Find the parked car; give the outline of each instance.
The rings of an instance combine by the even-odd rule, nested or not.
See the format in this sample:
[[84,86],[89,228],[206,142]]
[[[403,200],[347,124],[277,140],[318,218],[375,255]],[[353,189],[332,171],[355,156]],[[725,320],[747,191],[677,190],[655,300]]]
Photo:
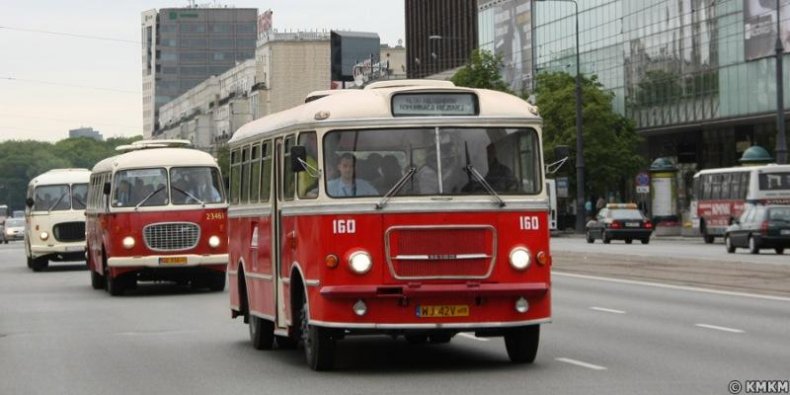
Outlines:
[[758,254],[761,248],[773,248],[777,254],[783,254],[786,247],[790,247],[790,205],[748,205],[740,217],[733,222],[726,230],[724,236],[727,253],[733,253],[738,248],[746,248],[753,254]]
[[648,244],[653,230],[653,225],[651,221],[644,216],[635,203],[610,203],[600,210],[595,218],[589,221],[586,226],[586,239],[588,243],[592,243],[597,239],[601,239],[603,243],[608,244],[613,240],[624,240],[628,245],[635,239],[640,240],[642,244]]
[[14,240],[23,240],[25,232],[25,218],[7,218],[3,224],[3,229],[2,233],[3,237],[2,242],[7,243]]

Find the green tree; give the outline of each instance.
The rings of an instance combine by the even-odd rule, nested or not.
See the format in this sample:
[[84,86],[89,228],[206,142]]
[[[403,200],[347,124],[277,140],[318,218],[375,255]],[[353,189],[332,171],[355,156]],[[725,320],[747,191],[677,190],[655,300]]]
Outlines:
[[[625,180],[630,178],[646,165],[646,161],[638,152],[642,139],[636,133],[632,121],[615,112],[612,106],[613,92],[605,91],[595,75],[582,78],[583,106],[583,125],[585,176],[585,196],[596,195],[600,196],[608,192],[618,191],[625,194]],[[547,163],[561,158],[554,158],[554,146],[563,145],[570,147],[572,164],[576,151],[575,102],[575,77],[563,72],[552,72],[538,74],[536,95],[537,103],[544,121],[543,136],[544,151]],[[566,165],[565,171],[576,167]]]
[[502,57],[485,50],[474,50],[471,55],[469,62],[452,76],[451,80],[455,85],[460,86],[474,88],[488,89],[506,92],[510,92],[507,85],[502,79],[500,72],[503,66]]

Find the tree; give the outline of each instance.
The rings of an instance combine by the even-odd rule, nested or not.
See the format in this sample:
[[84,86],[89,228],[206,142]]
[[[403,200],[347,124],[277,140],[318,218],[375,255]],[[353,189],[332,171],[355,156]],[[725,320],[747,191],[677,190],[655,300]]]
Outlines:
[[466,87],[496,90],[511,93],[507,85],[502,79],[500,72],[503,66],[502,57],[485,50],[474,50],[471,55],[470,60],[466,65],[453,75],[451,80],[455,85]]
[[[636,133],[632,121],[615,112],[612,106],[613,92],[605,91],[595,75],[588,77],[582,77],[584,158],[585,164],[585,196],[595,195],[603,196],[608,192],[618,191],[625,194],[625,180],[629,179],[647,164],[645,159],[638,152],[642,139]],[[544,155],[548,163],[560,158],[554,158],[554,146],[563,145],[570,147],[572,159],[575,155],[576,141],[575,114],[575,77],[563,72],[553,72],[538,74],[536,92],[537,104],[544,121],[543,134]]]

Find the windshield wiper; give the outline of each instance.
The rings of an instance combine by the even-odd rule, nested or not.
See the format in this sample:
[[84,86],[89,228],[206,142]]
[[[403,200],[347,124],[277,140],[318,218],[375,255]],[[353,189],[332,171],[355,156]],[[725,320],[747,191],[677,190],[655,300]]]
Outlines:
[[494,197],[497,202],[499,207],[505,207],[505,203],[491,186],[477,170],[473,166],[470,162],[465,167],[468,172],[473,175],[476,180],[485,188],[490,195]]
[[51,212],[62,200],[66,195],[66,193],[62,194],[61,194],[59,198],[48,208],[48,212]]
[[407,172],[393,185],[383,197],[381,201],[376,204],[376,209],[383,209],[387,202],[395,195],[400,191],[407,181],[411,179],[416,172],[416,167],[411,166]]
[[164,186],[163,186],[159,188],[150,193],[144,198],[135,206],[135,210],[139,209],[140,206],[144,204],[147,200],[151,198],[151,197],[164,189]]
[[172,188],[182,193],[188,197],[193,199],[198,203],[204,206],[205,206],[205,203],[200,199],[192,194],[177,187],[173,186]]

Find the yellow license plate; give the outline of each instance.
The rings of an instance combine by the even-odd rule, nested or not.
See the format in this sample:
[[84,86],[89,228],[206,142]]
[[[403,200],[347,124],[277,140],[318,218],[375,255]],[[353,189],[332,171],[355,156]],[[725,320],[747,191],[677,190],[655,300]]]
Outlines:
[[179,265],[186,264],[187,262],[187,257],[160,257],[159,260],[159,264],[164,265]]
[[466,317],[470,314],[468,305],[418,305],[416,311],[417,317],[424,318],[447,317]]

